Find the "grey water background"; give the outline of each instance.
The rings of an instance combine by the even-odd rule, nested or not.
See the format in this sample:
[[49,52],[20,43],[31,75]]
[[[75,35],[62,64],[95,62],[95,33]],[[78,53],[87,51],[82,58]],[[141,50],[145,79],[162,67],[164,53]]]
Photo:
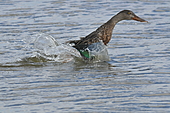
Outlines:
[[[16,0],[7,0],[5,1],[0,1],[0,5],[1,9],[0,14],[0,96],[0,113],[39,113],[88,112],[117,112],[140,113],[146,112],[153,113],[166,113],[170,112],[170,34],[170,4],[169,0],[82,0],[35,0],[24,0],[20,1]],[[113,37],[108,46],[110,61],[106,62],[92,63],[77,62],[60,63],[53,61],[32,62],[22,61],[22,59],[27,58],[35,54],[34,49],[25,43],[24,39],[29,39],[33,34],[41,32],[52,35],[58,42],[62,43],[69,40],[79,38],[87,35],[109,19],[114,15],[124,9],[129,9],[142,18],[148,20],[150,23],[142,23],[134,21],[122,21],[116,26],[113,32]]]

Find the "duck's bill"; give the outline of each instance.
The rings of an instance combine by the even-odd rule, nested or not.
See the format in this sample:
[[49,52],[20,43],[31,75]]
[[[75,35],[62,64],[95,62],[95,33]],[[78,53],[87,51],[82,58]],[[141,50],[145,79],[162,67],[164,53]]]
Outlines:
[[149,22],[137,16],[133,16],[135,17],[132,17],[132,19],[137,21],[144,22]]

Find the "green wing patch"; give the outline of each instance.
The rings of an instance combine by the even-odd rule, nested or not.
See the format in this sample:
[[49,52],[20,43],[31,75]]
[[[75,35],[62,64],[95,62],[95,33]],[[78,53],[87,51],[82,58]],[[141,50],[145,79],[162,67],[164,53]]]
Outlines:
[[86,58],[88,58],[89,60],[90,56],[89,51],[87,50],[79,50],[80,54]]

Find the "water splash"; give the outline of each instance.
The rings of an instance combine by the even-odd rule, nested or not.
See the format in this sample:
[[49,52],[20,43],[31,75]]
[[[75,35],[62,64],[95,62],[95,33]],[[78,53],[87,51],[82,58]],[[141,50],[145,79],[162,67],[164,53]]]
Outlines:
[[108,55],[108,52],[106,47],[102,41],[98,41],[100,42],[93,43],[90,45],[84,50],[80,50],[80,52],[84,57],[85,61],[89,61],[92,62],[90,61],[96,62],[107,61],[111,60],[110,59]]
[[[34,52],[35,54],[28,58],[26,59],[29,59],[30,62],[32,57],[33,60],[31,61],[38,61],[42,62],[47,61],[64,62],[69,62],[74,60],[77,58],[82,60],[86,62],[93,62],[108,61],[109,59],[109,58],[106,46],[104,45],[102,41],[89,45],[87,49],[90,56],[90,59],[85,59],[81,56],[79,51],[70,45],[68,44],[61,44],[58,42],[50,35],[42,33],[39,33],[32,36],[28,39],[25,40],[28,44],[33,46],[34,49],[36,49],[36,52]],[[37,60],[34,59],[37,58]]]
[[103,42],[101,41],[96,43],[91,44],[88,48],[90,51],[91,56],[94,56],[95,58],[95,60],[100,61],[109,61],[110,60],[107,49]]
[[[79,52],[74,48],[68,45],[58,43],[52,36],[47,34],[41,33],[34,35],[28,40],[27,39],[27,43],[28,43],[33,46],[36,50],[36,57],[41,58],[42,60],[42,58],[47,60],[59,62],[68,62],[73,60],[75,56],[76,57],[81,58],[81,56]],[[32,57],[35,58],[35,56]],[[43,59],[42,61],[44,61]]]

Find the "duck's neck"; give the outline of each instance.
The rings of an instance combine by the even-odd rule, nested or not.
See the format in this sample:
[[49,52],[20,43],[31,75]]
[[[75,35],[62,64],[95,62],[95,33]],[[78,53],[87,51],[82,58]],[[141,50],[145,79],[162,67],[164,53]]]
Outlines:
[[108,21],[96,30],[100,32],[98,32],[100,35],[100,39],[104,41],[103,42],[106,46],[107,44],[110,40],[112,36],[112,32],[115,26],[119,21],[124,20],[119,12],[118,14],[114,16]]
[[119,22],[125,19],[121,17],[123,16],[119,13],[117,15],[113,16],[110,20],[105,23],[106,24],[113,27],[113,29],[115,25]]

